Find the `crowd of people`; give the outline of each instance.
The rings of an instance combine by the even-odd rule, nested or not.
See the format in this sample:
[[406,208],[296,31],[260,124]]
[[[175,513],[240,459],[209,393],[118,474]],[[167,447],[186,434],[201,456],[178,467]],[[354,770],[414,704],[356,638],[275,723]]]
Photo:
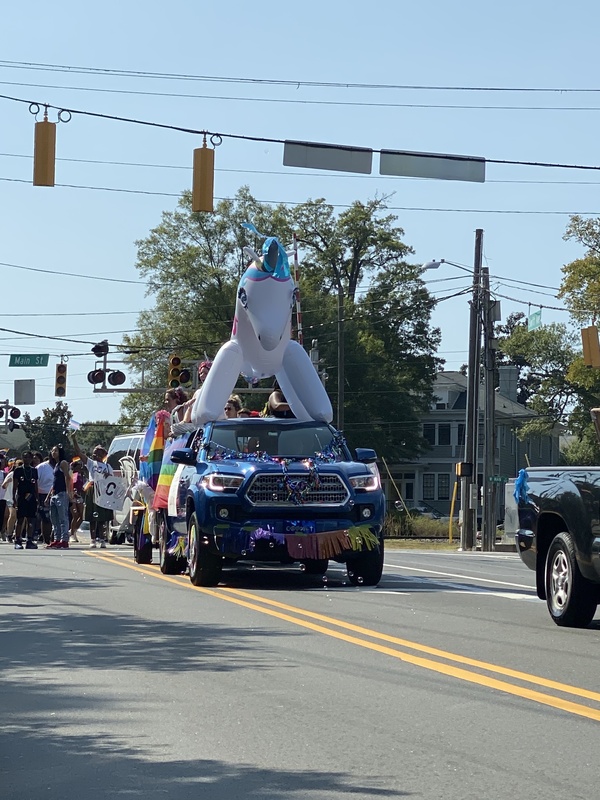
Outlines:
[[112,514],[95,503],[94,484],[95,476],[113,473],[106,461],[107,449],[97,445],[89,459],[81,450],[74,435],[72,440],[76,455],[71,461],[66,459],[63,447],[58,445],[53,446],[45,459],[41,452],[26,450],[17,458],[7,459],[7,451],[0,451],[0,541],[13,543],[16,550],[37,549],[42,544],[48,549],[69,549],[69,542],[78,542],[77,532],[84,518],[90,525],[90,547],[106,547],[107,525],[112,519]]
[[[78,542],[77,532],[83,520],[90,524],[90,547],[106,547],[108,527],[113,518],[113,511],[96,505],[94,483],[97,476],[112,475],[112,469],[106,461],[107,450],[98,444],[89,458],[83,453],[74,433],[71,437],[76,456],[71,460],[67,460],[62,445],[54,445],[45,458],[41,452],[26,450],[17,458],[7,459],[7,451],[0,451],[0,541],[13,543],[16,550],[36,549],[43,543],[47,549],[68,549],[70,542]],[[180,434],[194,427],[191,421],[192,410],[212,365],[212,361],[204,361],[199,366],[199,387],[190,399],[181,387],[166,390],[163,407],[170,413],[168,436]],[[282,418],[293,418],[294,416],[280,387],[276,382],[262,411],[253,410],[243,405],[240,396],[232,393],[223,407],[223,418],[271,416]]]

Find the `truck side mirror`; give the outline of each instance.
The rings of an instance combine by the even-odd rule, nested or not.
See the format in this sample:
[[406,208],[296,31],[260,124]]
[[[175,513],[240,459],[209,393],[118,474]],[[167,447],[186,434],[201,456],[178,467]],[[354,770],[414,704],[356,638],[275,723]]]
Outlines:
[[367,464],[371,463],[375,463],[377,460],[377,455],[374,449],[368,448],[356,448],[355,453],[356,461]]
[[171,462],[178,464],[182,464],[194,466],[197,460],[197,454],[190,448],[183,448],[174,451],[171,455]]

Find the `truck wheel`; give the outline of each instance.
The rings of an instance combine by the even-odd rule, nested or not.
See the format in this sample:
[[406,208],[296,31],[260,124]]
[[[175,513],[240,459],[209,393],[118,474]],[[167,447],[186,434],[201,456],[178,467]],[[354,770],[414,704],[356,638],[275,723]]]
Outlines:
[[562,532],[555,537],[550,546],[546,562],[546,600],[551,617],[557,625],[569,627],[586,627],[593,619],[597,606],[596,587],[582,576],[576,560],[574,540],[570,533]]
[[355,586],[361,585],[366,586],[376,586],[380,581],[383,571],[384,549],[383,537],[379,536],[379,548],[376,550],[364,551],[357,556],[352,558],[347,561],[347,572],[350,583]]
[[144,514],[138,514],[135,527],[134,540],[134,559],[137,564],[148,564],[152,563],[152,544],[151,537],[143,532],[144,524]]
[[325,574],[328,568],[328,559],[311,559],[303,562],[304,566],[304,570],[305,574],[310,575],[314,575],[321,576]]
[[167,549],[170,537],[165,513],[162,512],[158,523],[159,533],[158,531],[159,547],[159,565],[162,573],[171,575],[185,573],[186,566],[186,562],[185,558],[177,557],[169,553]]
[[201,530],[195,512],[191,517],[188,526],[189,556],[189,569],[190,579],[193,585],[208,587],[217,586],[221,577],[223,562],[222,557],[210,552],[207,547],[201,544]]

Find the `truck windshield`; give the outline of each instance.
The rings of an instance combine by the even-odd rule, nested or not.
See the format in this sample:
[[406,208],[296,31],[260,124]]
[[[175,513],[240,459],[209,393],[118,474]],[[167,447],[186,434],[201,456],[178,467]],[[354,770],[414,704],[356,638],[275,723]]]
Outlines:
[[248,418],[223,422],[218,422],[213,424],[208,452],[208,457],[237,453],[242,454],[265,453],[271,456],[312,458],[321,456],[330,459],[339,461],[348,459],[345,447],[334,440],[334,431],[325,423],[284,423],[275,419],[248,420]]

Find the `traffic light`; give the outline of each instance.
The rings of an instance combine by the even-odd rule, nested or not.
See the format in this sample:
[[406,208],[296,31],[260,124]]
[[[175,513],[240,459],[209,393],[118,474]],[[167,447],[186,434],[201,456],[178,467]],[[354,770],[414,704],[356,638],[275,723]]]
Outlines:
[[116,370],[112,370],[108,375],[107,379],[109,384],[113,386],[118,386],[123,384],[126,380],[126,375],[122,371]]
[[213,212],[214,180],[214,149],[207,147],[205,135],[202,149],[198,148],[193,151],[192,208],[192,212]]
[[48,121],[46,108],[43,121],[36,122],[35,126],[34,143],[34,159],[33,186],[48,186],[53,187],[55,184],[55,160],[56,138],[56,124]]
[[172,355],[169,360],[169,366],[168,379],[167,383],[169,388],[177,388],[181,382],[181,358],[175,355]]
[[595,368],[600,368],[600,346],[598,330],[599,329],[594,325],[581,329],[584,364]]
[[55,396],[60,397],[64,397],[66,393],[67,365],[66,363],[60,363],[56,365],[55,384]]
[[92,347],[91,350],[97,358],[102,358],[107,355],[109,351],[109,347],[108,340],[105,339],[100,342]]
[[105,371],[101,369],[91,370],[87,375],[87,379],[89,383],[94,384],[103,383],[105,379],[106,375]]

